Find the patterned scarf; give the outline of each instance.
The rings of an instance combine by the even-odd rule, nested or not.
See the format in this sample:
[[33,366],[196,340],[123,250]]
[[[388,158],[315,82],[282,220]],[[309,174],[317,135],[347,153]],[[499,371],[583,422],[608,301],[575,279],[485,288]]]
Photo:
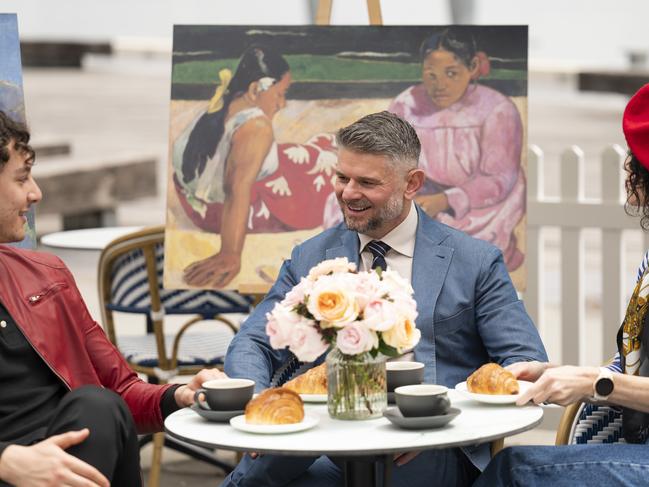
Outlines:
[[620,350],[620,354],[623,359],[624,373],[631,375],[639,375],[640,367],[644,358],[643,347],[641,340],[646,313],[649,308],[649,266],[643,272],[636,285],[628,305],[625,317],[622,326],[622,345]]
[[[645,266],[640,275],[628,305],[625,317],[618,335],[618,346],[622,370],[625,374],[634,375],[648,375],[643,364],[646,359],[645,350],[649,344],[642,342],[645,321],[649,307],[649,267]],[[633,409],[624,407],[622,411],[623,425],[623,436],[628,443],[645,443],[649,437],[649,415]]]

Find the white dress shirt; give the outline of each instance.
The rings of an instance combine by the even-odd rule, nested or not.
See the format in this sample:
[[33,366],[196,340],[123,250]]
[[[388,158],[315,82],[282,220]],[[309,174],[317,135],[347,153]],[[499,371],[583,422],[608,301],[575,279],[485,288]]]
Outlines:
[[[407,218],[380,240],[391,247],[388,251],[385,256],[386,263],[389,269],[397,271],[401,276],[411,282],[412,274],[412,262],[414,254],[415,240],[418,222],[418,214],[411,201]],[[366,245],[371,241],[376,239],[364,234],[358,233],[359,239],[359,247],[361,250],[361,270],[367,271],[371,269],[373,256],[369,249],[366,249]]]

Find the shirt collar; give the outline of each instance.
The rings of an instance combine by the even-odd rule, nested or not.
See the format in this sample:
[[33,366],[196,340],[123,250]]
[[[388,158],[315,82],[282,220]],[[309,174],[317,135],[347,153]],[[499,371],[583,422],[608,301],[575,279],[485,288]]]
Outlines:
[[[418,215],[413,203],[410,201],[410,208],[407,216],[401,223],[380,240],[389,245],[394,250],[408,257],[412,258],[414,255],[415,239],[418,221]],[[365,234],[358,233],[361,252],[365,250],[365,246],[371,241],[376,239]]]

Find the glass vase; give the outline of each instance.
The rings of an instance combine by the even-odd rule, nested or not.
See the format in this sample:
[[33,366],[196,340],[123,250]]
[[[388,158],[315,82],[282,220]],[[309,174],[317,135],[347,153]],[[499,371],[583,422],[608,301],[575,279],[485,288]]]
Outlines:
[[352,420],[372,419],[380,417],[387,404],[386,372],[385,357],[380,354],[373,358],[369,353],[354,355],[345,355],[335,346],[326,357],[328,381],[328,411],[330,416],[335,419]]

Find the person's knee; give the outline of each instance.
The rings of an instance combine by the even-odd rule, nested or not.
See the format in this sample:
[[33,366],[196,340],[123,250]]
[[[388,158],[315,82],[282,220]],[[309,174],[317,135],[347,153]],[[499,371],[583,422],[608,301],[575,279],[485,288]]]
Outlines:
[[121,397],[113,391],[104,388],[88,385],[70,391],[62,401],[61,406],[66,409],[70,408],[76,410],[80,416],[84,416],[89,418],[100,418],[104,419],[111,418],[118,421],[128,428],[135,426],[129,408]]
[[99,413],[103,411],[117,411],[124,412],[128,411],[128,407],[122,398],[117,394],[110,390],[96,386],[87,385],[73,390],[67,394],[65,400],[72,402],[79,402],[83,404],[84,408],[89,408],[89,410]]

